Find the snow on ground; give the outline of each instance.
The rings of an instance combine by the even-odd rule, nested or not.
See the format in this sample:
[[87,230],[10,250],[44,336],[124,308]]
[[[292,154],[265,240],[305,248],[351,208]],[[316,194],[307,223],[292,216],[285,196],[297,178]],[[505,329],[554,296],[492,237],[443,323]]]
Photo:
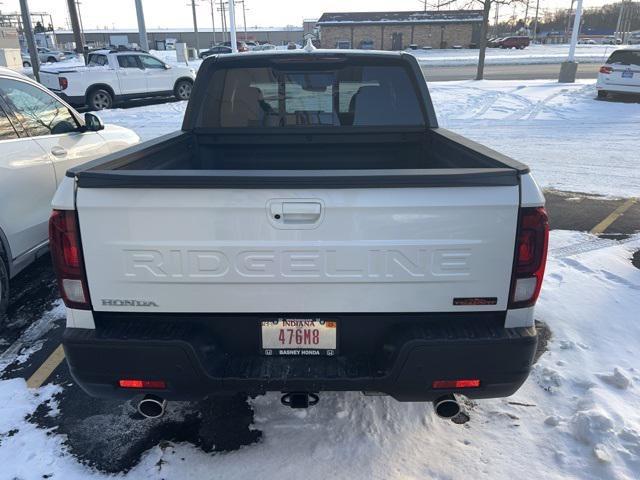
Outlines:
[[573,84],[562,84],[552,81],[471,81],[431,83],[431,91],[441,125],[482,143],[529,165],[537,181],[544,187],[614,196],[640,196],[640,158],[639,152],[640,103],[597,101],[594,81],[584,81]]
[[[531,45],[523,50],[494,48],[487,49],[486,64],[493,65],[522,64],[540,64],[559,63],[567,59],[569,47],[568,43],[558,45]],[[424,66],[446,66],[477,65],[478,50],[472,49],[453,50],[449,49],[436,49],[432,50],[420,50],[410,51],[419,61]],[[583,63],[602,63],[616,49],[627,47],[623,46],[602,45],[576,45],[576,61]]]
[[[597,240],[587,234],[554,230],[545,283],[536,316],[549,324],[554,336],[522,389],[511,398],[464,402],[471,420],[463,426],[436,417],[430,404],[402,403],[383,397],[365,397],[358,394],[323,394],[319,405],[306,411],[294,411],[280,405],[278,394],[272,394],[254,399],[255,427],[263,431],[262,441],[232,453],[206,454],[190,444],[166,444],[152,448],[132,471],[118,478],[144,479],[210,478],[212,472],[225,479],[268,478],[290,478],[325,479],[329,478],[406,479],[502,479],[528,477],[551,479],[640,479],[640,375],[637,350],[640,327],[636,314],[640,309],[640,271],[630,264],[631,251],[640,247],[640,235],[624,245],[609,246],[580,253],[580,246]],[[50,400],[58,387],[48,385],[36,392],[27,390],[23,379],[0,381],[0,478],[40,479],[46,476],[68,480],[107,477],[82,466],[64,449],[62,437],[37,428],[25,419],[43,402]]]
[[[431,82],[430,88],[441,126],[455,131],[508,155],[530,166],[537,180],[543,187],[621,197],[640,196],[640,163],[638,131],[640,131],[640,104],[597,100],[594,81],[585,81],[572,84],[562,84],[552,81],[528,81],[485,81]],[[100,112],[104,121],[132,128],[145,140],[180,128],[186,102]]]

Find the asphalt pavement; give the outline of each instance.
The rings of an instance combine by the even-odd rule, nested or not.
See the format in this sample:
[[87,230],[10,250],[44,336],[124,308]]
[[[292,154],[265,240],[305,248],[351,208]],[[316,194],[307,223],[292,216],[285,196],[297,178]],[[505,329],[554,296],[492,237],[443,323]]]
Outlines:
[[[485,79],[490,80],[519,80],[542,79],[557,80],[559,75],[560,67],[559,62],[554,64],[501,65],[489,65],[485,66]],[[460,66],[435,66],[423,65],[422,69],[428,81],[437,81],[470,80],[475,78],[477,69],[476,65]],[[583,63],[578,66],[577,79],[596,79],[600,65],[596,63]]]

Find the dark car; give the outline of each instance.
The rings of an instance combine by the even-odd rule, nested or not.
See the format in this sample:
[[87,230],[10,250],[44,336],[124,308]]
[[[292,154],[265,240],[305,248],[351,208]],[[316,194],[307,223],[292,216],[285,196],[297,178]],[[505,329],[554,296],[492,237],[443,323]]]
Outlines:
[[[237,41],[236,43],[238,52],[247,52],[249,49],[246,43],[242,41]],[[225,46],[230,48],[231,47],[231,43],[230,41],[226,41],[218,44],[218,46]]]
[[498,42],[499,47],[505,49],[515,48],[518,49],[524,49],[530,45],[530,38],[526,36],[511,36],[509,37],[505,37]]
[[230,47],[224,46],[217,46],[201,52],[199,56],[201,59],[205,59],[209,56],[221,54],[228,54],[232,53],[232,49]]

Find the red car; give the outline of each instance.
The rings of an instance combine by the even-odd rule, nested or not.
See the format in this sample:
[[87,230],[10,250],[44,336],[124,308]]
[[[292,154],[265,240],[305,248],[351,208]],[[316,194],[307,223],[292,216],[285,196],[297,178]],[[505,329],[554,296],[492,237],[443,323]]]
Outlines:
[[507,49],[512,48],[523,49],[530,45],[530,38],[526,36],[512,36],[510,37],[506,37],[500,40],[498,44],[499,48]]

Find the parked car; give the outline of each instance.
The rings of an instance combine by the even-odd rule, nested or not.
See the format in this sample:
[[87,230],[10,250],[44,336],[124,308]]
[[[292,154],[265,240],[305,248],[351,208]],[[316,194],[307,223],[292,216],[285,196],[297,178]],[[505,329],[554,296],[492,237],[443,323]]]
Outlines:
[[248,49],[250,51],[254,50],[259,44],[257,42],[253,41],[246,41],[244,42]]
[[95,115],[88,113],[83,117],[67,104],[36,82],[7,68],[0,68],[0,317],[1,321],[9,300],[10,280],[34,260],[46,252],[48,243],[47,222],[51,209],[50,204],[57,187],[64,177],[66,170],[138,142],[138,136],[130,130],[110,125],[105,127]]
[[138,51],[98,50],[88,54],[88,66],[57,68],[42,68],[40,74],[41,82],[47,87],[73,105],[86,106],[94,110],[110,109],[114,104],[128,100],[151,97],[174,96],[180,100],[187,100],[190,96],[195,76],[195,69],[185,66],[172,66],[147,53]]
[[600,69],[596,86],[598,98],[606,98],[612,94],[640,94],[640,49],[628,49],[623,49],[615,50]]
[[25,52],[21,52],[21,56],[23,67],[28,68],[32,66],[31,58],[29,54]]
[[589,38],[583,38],[585,39],[581,39],[577,42],[580,44],[595,45],[598,43],[594,40]]
[[41,63],[53,63],[64,60],[66,58],[63,52],[42,47],[37,47],[38,55],[39,59]]
[[275,50],[276,48],[276,46],[271,44],[259,44],[252,50],[257,51],[262,51]]
[[[249,51],[249,50],[246,43],[242,41],[237,41],[236,43],[238,52],[245,52]],[[226,41],[218,44],[218,46],[222,46],[231,47],[231,43],[230,41]]]
[[287,45],[287,50],[295,50],[299,48],[299,46],[294,42],[289,42]]
[[526,36],[511,36],[509,37],[505,37],[501,39],[498,43],[499,47],[505,49],[512,49],[510,48],[519,49],[524,49],[530,45],[530,38]]
[[636,32],[632,32],[629,37],[628,42],[629,45],[636,45],[640,44],[640,31]]
[[222,57],[203,61],[181,130],[69,171],[55,199],[50,225],[52,251],[61,293],[71,319],[62,337],[66,357],[73,379],[91,396],[124,398],[148,394],[137,406],[145,417],[161,416],[166,399],[196,399],[217,394],[283,392],[282,402],[294,408],[313,405],[322,391],[363,391],[389,395],[400,401],[435,401],[436,413],[447,418],[458,414],[457,392],[474,399],[512,395],[528,377],[537,342],[533,308],[542,284],[549,230],[542,194],[526,166],[439,126],[422,71],[414,55],[360,51],[340,53],[309,49]]
[[499,42],[503,39],[500,37],[494,37],[487,40],[487,47],[494,48],[501,46]]
[[232,51],[231,47],[223,46],[216,46],[206,50],[202,51],[199,56],[202,60],[208,57],[213,55],[228,54],[232,53]]
[[617,37],[614,35],[603,37],[602,44],[617,45],[621,45],[622,43],[622,39]]

